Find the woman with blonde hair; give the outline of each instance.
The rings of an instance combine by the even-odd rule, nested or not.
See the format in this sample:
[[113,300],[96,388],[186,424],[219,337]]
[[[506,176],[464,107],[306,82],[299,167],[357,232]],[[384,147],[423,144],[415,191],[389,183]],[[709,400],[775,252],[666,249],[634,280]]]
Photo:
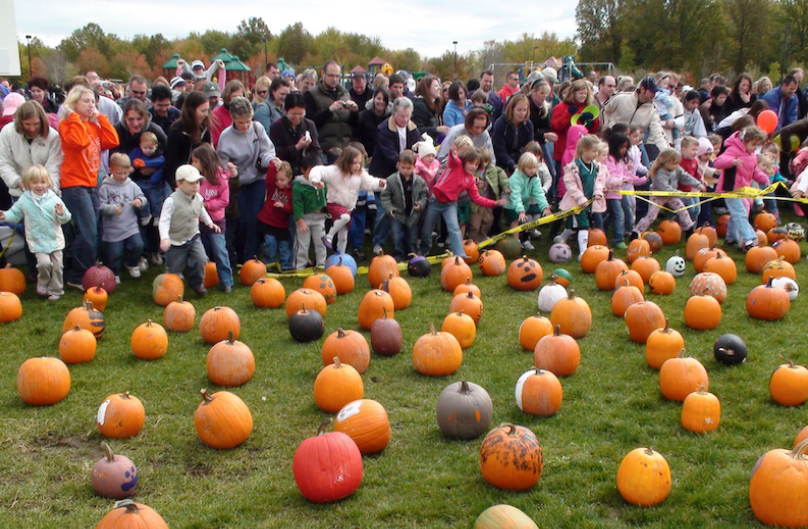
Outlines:
[[267,99],[269,92],[269,88],[271,84],[271,80],[266,76],[262,76],[256,80],[252,90],[252,104],[254,111],[257,106]]
[[61,168],[61,185],[62,197],[67,208],[72,214],[73,243],[67,247],[72,266],[67,276],[67,285],[82,290],[82,280],[87,269],[94,265],[96,259],[98,234],[97,217],[99,206],[97,190],[102,151],[116,148],[119,143],[118,134],[105,115],[98,112],[94,91],[78,84],[69,93],[60,110],[61,120],[59,130],[64,158]]

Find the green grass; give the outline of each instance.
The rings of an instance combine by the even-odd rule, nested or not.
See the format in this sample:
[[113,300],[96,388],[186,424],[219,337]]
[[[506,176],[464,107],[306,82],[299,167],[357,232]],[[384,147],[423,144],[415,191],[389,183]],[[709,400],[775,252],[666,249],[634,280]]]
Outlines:
[[[546,420],[519,412],[513,394],[517,377],[532,366],[532,355],[520,348],[516,331],[522,319],[536,312],[536,292],[516,292],[507,286],[505,277],[481,278],[475,265],[475,281],[482,289],[485,308],[475,344],[465,351],[462,368],[452,376],[432,379],[415,373],[410,355],[415,340],[446,315],[452,295],[439,289],[438,266],[428,280],[409,279],[414,293],[411,307],[395,314],[404,331],[404,352],[393,358],[373,357],[364,378],[365,397],[380,401],[388,411],[394,436],[382,454],[364,458],[364,480],[357,493],[343,501],[324,505],[310,504],[299,494],[292,476],[292,457],[298,444],[314,434],[324,416],[313,401],[312,384],[322,365],[319,342],[296,344],[289,335],[284,310],[257,310],[251,303],[248,288],[238,285],[230,296],[212,292],[204,299],[192,299],[198,315],[220,303],[231,307],[241,316],[242,341],[251,347],[256,357],[255,377],[243,387],[231,389],[249,405],[256,426],[248,441],[236,449],[218,452],[200,443],[192,423],[201,387],[217,390],[206,377],[205,360],[208,349],[196,329],[186,334],[169,333],[169,350],[165,358],[150,362],[136,360],[128,347],[132,330],[148,318],[162,322],[162,309],[150,301],[152,269],[139,282],[126,278],[106,308],[106,332],[91,363],[71,367],[72,385],[68,398],[53,406],[38,408],[23,404],[16,393],[15,376],[19,365],[30,356],[56,355],[64,315],[81,301],[76,290],[54,303],[36,299],[31,285],[23,297],[23,318],[2,326],[0,402],[0,527],[93,527],[114,503],[93,493],[89,471],[102,454],[94,415],[107,395],[127,391],[144,401],[147,423],[136,438],[110,441],[112,449],[133,459],[141,475],[134,499],[155,508],[173,528],[292,527],[471,527],[481,511],[500,502],[522,508],[541,527],[758,527],[748,502],[749,477],[756,459],[770,449],[790,447],[796,434],[808,421],[804,407],[786,408],[772,402],[767,380],[781,353],[805,364],[806,298],[799,297],[783,321],[768,323],[750,319],[745,312],[745,296],[760,280],[745,271],[741,252],[730,250],[739,267],[739,280],[730,287],[721,325],[714,331],[693,331],[685,328],[682,314],[693,272],[691,264],[670,297],[647,296],[663,308],[672,326],[684,335],[688,352],[702,362],[710,374],[710,390],[721,399],[722,416],[719,430],[706,435],[692,435],[680,426],[681,404],[664,401],[659,390],[657,372],[646,366],[643,346],[629,342],[623,321],[610,314],[610,293],[596,291],[593,277],[582,274],[576,262],[565,266],[573,274],[575,292],[589,302],[594,316],[593,330],[580,341],[582,360],[577,373],[562,380],[564,399],[559,414]],[[464,442],[443,439],[434,418],[436,397],[446,385],[463,377],[486,388],[494,401],[494,425],[507,420],[533,429],[543,446],[546,468],[536,487],[523,493],[500,491],[486,484],[479,470],[478,455],[482,439]],[[633,448],[650,445],[667,458],[674,478],[671,495],[654,509],[627,505],[616,491],[615,478],[620,460]],[[358,329],[357,308],[369,284],[360,276],[355,291],[328,307],[326,333],[342,328]],[[741,335],[749,345],[749,361],[737,367],[720,366],[712,356],[712,341],[727,331]],[[544,241],[535,252],[547,275],[555,266],[546,259],[548,243]],[[302,285],[302,279],[283,280],[288,293]],[[665,248],[658,258],[663,265],[675,248]],[[798,276],[806,274],[805,260],[797,264]]]

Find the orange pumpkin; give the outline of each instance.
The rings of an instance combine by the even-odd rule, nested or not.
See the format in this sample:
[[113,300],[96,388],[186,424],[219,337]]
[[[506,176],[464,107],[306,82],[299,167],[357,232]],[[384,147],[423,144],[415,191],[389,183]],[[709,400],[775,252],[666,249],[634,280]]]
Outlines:
[[166,329],[176,332],[187,332],[193,327],[195,319],[195,308],[190,302],[184,301],[180,295],[177,300],[168,304],[164,311],[163,321]]
[[504,256],[497,250],[484,250],[480,255],[478,259],[479,267],[484,276],[497,276],[503,274],[506,269],[506,262]]
[[99,286],[95,286],[86,290],[83,297],[83,301],[91,301],[95,308],[100,311],[104,311],[108,302],[108,292]]
[[218,271],[215,262],[211,261],[205,265],[204,277],[203,282],[205,288],[212,288],[218,285],[219,283]]
[[60,358],[67,364],[71,364],[82,363],[90,361],[94,358],[97,348],[97,342],[95,336],[89,331],[78,326],[71,330],[63,333],[59,343],[59,348]]
[[700,330],[713,329],[717,327],[720,323],[722,316],[721,306],[717,299],[709,295],[696,295],[689,298],[686,303],[684,310],[684,318],[686,325],[690,328]]
[[595,275],[596,286],[599,290],[610,291],[614,290],[616,278],[623,272],[628,270],[626,263],[619,259],[613,258],[613,252],[610,248],[608,252],[608,258],[602,261],[596,266]]
[[670,273],[666,271],[658,271],[653,274],[649,280],[648,285],[651,293],[659,295],[668,295],[674,292],[676,282],[674,276]]
[[797,435],[793,444],[793,448],[795,448],[806,439],[808,439],[808,426],[806,426]]
[[165,355],[168,345],[168,339],[165,329],[160,325],[149,320],[147,322],[138,326],[131,335],[131,347],[134,354],[137,358],[149,360],[160,358]]
[[137,503],[131,500],[124,500],[116,502],[114,509],[107,513],[101,520],[96,527],[96,529],[119,529],[133,527],[155,529],[168,529],[168,526],[160,515],[153,509],[145,505]]
[[641,506],[651,506],[659,504],[666,499],[670,492],[671,486],[671,475],[669,465],[663,456],[650,448],[636,448],[624,457],[618,469],[617,476],[617,485],[618,491],[625,501],[631,504]]
[[551,312],[550,319],[553,326],[560,325],[560,332],[576,339],[584,337],[589,332],[592,322],[592,317],[591,310],[587,302],[581,298],[574,295],[574,289],[571,289],[567,297],[556,302]]
[[649,243],[652,254],[657,253],[661,251],[664,244],[662,238],[659,233],[653,231],[649,231],[643,233],[641,238],[645,240]]
[[728,292],[726,284],[721,276],[708,272],[703,272],[696,275],[691,282],[690,287],[690,292],[691,296],[704,295],[710,296],[716,299],[719,303],[723,303],[727,296]]
[[0,322],[6,323],[9,322],[14,321],[20,318],[22,314],[22,305],[17,295],[11,292],[0,292]]
[[24,293],[26,289],[26,282],[24,274],[19,269],[11,267],[9,263],[4,268],[0,268],[0,292],[9,292],[18,295],[20,295]]
[[582,255],[580,260],[582,271],[588,274],[595,274],[598,264],[603,261],[608,259],[610,251],[606,246],[594,245],[587,248]]
[[319,292],[325,300],[327,305],[329,305],[335,302],[337,297],[337,291],[334,283],[330,276],[324,273],[318,273],[310,276],[305,279],[303,284],[303,288]]
[[685,257],[688,261],[692,261],[699,250],[711,248],[710,239],[704,234],[696,232],[689,237],[686,244]]
[[666,318],[664,328],[654,330],[648,337],[646,344],[646,360],[649,367],[659,370],[666,360],[677,357],[684,347],[684,340],[681,334],[676,330],[669,328],[668,321]]
[[[97,340],[104,336],[105,323],[103,313],[95,309],[90,301],[86,301],[84,306],[75,308],[70,311],[65,319],[63,326],[63,333],[73,328],[77,325],[92,332]],[[0,293],[1,298],[4,293]],[[2,306],[2,301],[0,301],[0,306]]]
[[338,357],[334,357],[333,364],[325,366],[318,375],[314,383],[314,396],[316,404],[325,412],[336,413],[349,403],[363,398],[364,388],[361,376],[352,366],[341,362]]
[[681,418],[681,422],[684,428],[694,433],[705,433],[714,430],[719,427],[721,409],[719,400],[716,396],[708,392],[702,387],[699,391],[691,393],[685,398]]
[[769,390],[772,397],[777,403],[786,406],[798,406],[804,403],[808,398],[808,369],[804,366],[795,364],[793,361],[783,358],[787,363],[779,366],[774,370],[770,378]]
[[621,287],[617,288],[614,292],[611,299],[611,308],[614,315],[621,318],[624,317],[626,311],[629,306],[635,303],[643,301],[644,297],[642,293],[637,287],[630,285],[628,280],[625,280],[625,284]]
[[769,244],[774,244],[774,243],[787,237],[788,235],[788,230],[783,227],[776,227],[767,231],[767,239]]
[[699,273],[704,272],[703,267],[707,260],[721,254],[725,257],[727,257],[727,253],[722,250],[714,247],[704,248],[698,251],[695,256],[693,260],[694,269]]
[[522,322],[519,328],[519,340],[522,347],[528,351],[534,351],[537,343],[542,337],[553,334],[553,327],[549,319],[539,313],[529,317]]
[[381,451],[388,445],[392,434],[387,413],[384,407],[375,400],[367,399],[361,399],[346,404],[339,412],[333,424],[335,432],[341,432],[349,436],[356,444],[363,455],[373,454]]
[[760,458],[754,468],[749,487],[749,499],[754,514],[758,520],[769,526],[788,527],[808,527],[808,512],[802,503],[794,504],[795,498],[805,498],[808,493],[808,474],[805,463],[806,457],[805,453],[808,448],[808,442],[803,442],[792,450],[776,449],[769,451]]
[[731,216],[728,214],[724,214],[719,217],[715,227],[717,236],[721,238],[726,237],[728,226]]
[[648,338],[653,331],[665,326],[665,317],[661,307],[650,301],[643,301],[632,304],[627,308],[624,316],[630,339],[637,343],[645,344]]
[[458,256],[453,256],[443,260],[441,271],[441,286],[445,291],[453,292],[459,286],[469,281],[472,276],[472,272],[468,264]]
[[596,228],[592,228],[588,230],[588,247],[595,246],[608,246],[608,239],[606,234],[603,230]]
[[645,240],[640,238],[630,241],[626,254],[628,263],[630,264],[640,257],[649,257],[651,254],[650,244]]
[[452,300],[449,310],[451,312],[457,312],[462,310],[465,314],[469,316],[474,320],[475,324],[479,324],[483,311],[483,305],[482,301],[470,292],[466,293],[467,294],[455,296]]
[[476,324],[474,320],[462,310],[448,314],[441,325],[441,332],[446,332],[452,335],[456,338],[462,349],[466,349],[472,345],[476,337]]
[[706,260],[703,267],[703,272],[715,273],[722,277],[726,285],[730,285],[734,283],[737,277],[737,271],[735,263],[733,259],[724,255],[719,254],[714,257]]
[[343,295],[349,293],[354,289],[355,283],[355,277],[350,267],[342,263],[342,257],[339,257],[337,265],[330,266],[324,271],[332,280],[335,286],[338,295]]
[[464,251],[466,255],[465,262],[469,265],[476,263],[479,257],[479,250],[477,245],[472,239],[468,239],[463,242]]
[[662,239],[664,245],[671,245],[678,244],[681,240],[682,233],[681,226],[676,222],[672,220],[665,220],[660,223],[657,231]]
[[766,264],[773,260],[777,259],[778,255],[774,248],[767,246],[758,246],[750,249],[746,254],[745,259],[745,263],[747,271],[756,274],[762,273]]
[[[261,278],[253,284],[250,291],[250,295],[253,303],[256,307],[263,308],[279,308],[284,304],[286,296],[284,287],[277,279],[271,278]],[[347,271],[350,275],[350,270]]]
[[774,243],[773,247],[779,257],[783,257],[785,261],[786,261],[793,265],[797,264],[801,257],[801,250],[799,244],[794,240],[788,237]]
[[373,324],[377,319],[381,319],[386,313],[389,318],[393,318],[395,308],[393,300],[389,293],[380,290],[370,290],[363,298],[359,305],[358,318],[361,327],[366,330],[370,330]]
[[465,283],[457,286],[453,292],[453,297],[461,294],[465,294],[470,292],[476,296],[481,299],[481,291],[479,287],[471,283],[471,279],[472,278],[468,277]]
[[756,230],[756,234],[758,241],[758,245],[761,246],[765,246],[769,243],[768,238],[765,232],[761,230]]
[[120,394],[114,394],[107,397],[100,405],[96,419],[97,425],[102,435],[106,437],[123,439],[133,437],[140,432],[145,422],[145,409],[141,401],[127,392]]
[[543,457],[541,447],[535,434],[530,429],[508,423],[502,423],[499,427],[492,429],[485,438],[480,448],[480,466],[484,479],[493,486],[501,489],[517,491],[533,487],[538,481],[541,476],[543,468]]
[[766,285],[761,285],[754,288],[747,297],[746,306],[748,312],[751,317],[762,320],[773,321],[781,319],[789,312],[791,303],[787,292],[782,288],[773,287],[772,282],[774,278],[770,278]]
[[704,367],[697,359],[684,356],[684,349],[678,356],[664,362],[660,369],[659,378],[660,389],[667,400],[683,402],[689,394],[702,388],[709,390],[709,381],[707,373]]
[[515,393],[517,405],[522,412],[545,417],[553,416],[559,410],[563,397],[563,389],[558,379],[552,372],[538,368],[534,368],[523,374],[517,381]]
[[535,260],[522,256],[522,258],[513,261],[509,267],[507,273],[507,283],[514,289],[522,291],[530,291],[534,290],[540,286],[543,279],[543,271],[541,265]]
[[393,301],[395,311],[396,310],[404,310],[411,304],[412,298],[412,291],[409,284],[405,278],[399,276],[397,277],[391,274],[388,279],[384,280],[379,289],[389,293]]
[[194,425],[200,439],[207,445],[215,449],[228,449],[236,447],[246,441],[252,432],[253,422],[250,411],[246,404],[236,395],[227,391],[222,391],[209,395],[204,388],[201,392],[203,400],[197,408],[194,414]]
[[246,286],[251,286],[259,279],[266,276],[267,270],[266,265],[256,257],[245,261],[240,270],[239,274],[239,278],[242,284]]
[[756,215],[753,221],[753,225],[756,230],[761,230],[765,232],[770,230],[777,226],[777,219],[775,215],[769,212],[764,211]]
[[761,276],[761,284],[767,284],[770,278],[787,277],[796,281],[796,272],[793,266],[781,256],[776,259],[771,261],[764,266]]
[[206,343],[214,344],[222,341],[228,339],[229,333],[233,331],[234,339],[238,339],[240,332],[240,321],[238,316],[234,310],[225,306],[217,306],[210,309],[204,313],[200,320],[199,327],[201,336]]
[[461,366],[463,357],[462,347],[454,336],[446,332],[436,332],[434,325],[430,322],[430,332],[420,337],[416,342],[413,348],[413,364],[419,373],[429,376],[444,376],[454,373]]
[[615,280],[614,288],[616,289],[626,285],[626,281],[631,286],[635,287],[642,293],[644,290],[644,281],[638,272],[634,270],[623,270]]
[[702,227],[696,229],[695,233],[701,234],[707,236],[709,242],[709,246],[715,246],[718,241],[718,234],[715,228],[709,225],[709,223],[705,223]]
[[399,273],[398,264],[392,256],[381,253],[373,258],[370,263],[367,276],[370,284],[373,289],[378,289],[383,281],[392,275],[394,277],[399,277]]
[[236,340],[232,331],[228,333],[228,339],[212,346],[206,358],[207,375],[212,382],[220,386],[240,386],[246,383],[252,378],[255,368],[254,356],[250,348],[243,343]]
[[285,307],[286,314],[289,318],[298,311],[301,310],[304,304],[309,310],[313,310],[317,312],[324,318],[327,310],[327,303],[323,295],[317,291],[305,288],[301,288],[291,293],[286,300]]
[[54,404],[64,399],[69,393],[71,382],[70,372],[62,360],[52,357],[40,357],[27,359],[20,367],[17,374],[17,391],[24,403],[31,405],[41,406]]
[[170,273],[165,273],[157,276],[153,282],[153,299],[155,303],[161,306],[166,306],[173,301],[184,294],[184,284],[182,279],[179,275]]
[[368,367],[370,362],[370,351],[368,343],[364,336],[358,332],[352,330],[344,331],[341,327],[338,330],[330,334],[323,343],[321,350],[323,363],[325,366],[333,364],[334,358],[339,358],[342,363],[350,365],[356,369],[359,374],[365,373]]
[[660,270],[660,264],[654,257],[640,257],[633,262],[630,269],[636,271],[641,277],[644,283],[648,283],[652,275]]
[[560,334],[560,326],[556,325],[553,334],[545,336],[539,340],[534,349],[534,364],[537,368],[547,370],[557,376],[568,376],[573,374],[577,369],[580,363],[580,349],[575,339],[569,336]]

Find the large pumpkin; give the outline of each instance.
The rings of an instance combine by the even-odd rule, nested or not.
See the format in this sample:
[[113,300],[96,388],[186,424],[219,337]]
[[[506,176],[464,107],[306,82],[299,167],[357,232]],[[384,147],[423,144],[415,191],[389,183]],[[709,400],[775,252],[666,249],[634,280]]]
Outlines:
[[608,258],[602,261],[596,266],[595,275],[596,286],[599,290],[608,291],[614,291],[616,278],[623,272],[628,270],[626,263],[619,259],[613,258],[613,251],[610,249],[608,253]]
[[669,400],[683,402],[689,394],[702,388],[709,389],[709,381],[706,369],[697,359],[684,356],[684,349],[678,356],[664,362],[659,372],[659,383],[662,394]]
[[671,245],[678,244],[681,240],[682,233],[681,226],[676,222],[672,220],[665,220],[660,223],[657,231],[662,239],[664,245]]
[[413,364],[419,373],[430,376],[444,376],[454,373],[462,365],[463,354],[461,346],[454,336],[445,332],[436,332],[434,325],[430,322],[430,332],[420,337],[416,342],[413,348]]
[[391,277],[399,277],[398,263],[392,256],[381,253],[372,259],[370,263],[367,276],[370,284],[373,289],[378,289],[383,281]]
[[19,296],[24,293],[26,289],[26,282],[24,274],[19,269],[11,267],[9,263],[4,268],[0,268],[0,292],[9,292]]
[[173,301],[167,305],[164,311],[163,320],[165,328],[175,332],[186,332],[193,328],[195,317],[195,307],[190,302],[184,301],[180,295],[177,300]]
[[0,322],[6,323],[9,322],[14,321],[20,318],[22,314],[22,305],[17,295],[11,292],[0,292]]
[[444,320],[441,327],[441,332],[447,332],[455,337],[463,349],[470,347],[474,342],[476,335],[476,324],[472,317],[464,313],[464,310],[448,314]]
[[361,327],[366,330],[370,330],[374,322],[378,319],[382,318],[385,313],[388,317],[393,318],[395,309],[393,300],[389,293],[379,290],[370,290],[363,298],[359,305],[358,320]]
[[155,303],[161,306],[166,306],[173,301],[184,294],[184,284],[182,279],[179,275],[170,273],[165,273],[156,276],[152,284],[153,290],[153,299]]
[[519,529],[538,529],[538,527],[524,512],[512,506],[505,504],[500,504],[488,508],[479,515],[475,522],[474,529],[502,529],[506,528]]
[[350,402],[363,398],[364,388],[361,376],[351,365],[341,363],[338,357],[334,357],[333,364],[324,367],[317,376],[314,383],[314,396],[316,404],[324,411],[333,413],[337,412]]
[[160,515],[153,509],[145,505],[137,503],[131,500],[123,500],[116,502],[114,509],[106,514],[97,525],[95,529],[120,529],[129,528],[168,529],[168,526]]
[[309,310],[313,310],[317,312],[324,318],[327,310],[327,303],[323,295],[317,291],[305,288],[301,288],[294,291],[290,294],[286,300],[285,309],[287,317],[291,318],[292,315],[301,309],[304,304]]
[[63,334],[59,343],[59,348],[60,358],[67,364],[85,363],[92,360],[95,356],[97,348],[97,340],[91,332],[78,326],[71,330]]
[[689,236],[686,244],[685,253],[685,258],[689,261],[693,261],[698,250],[710,248],[711,245],[710,240],[706,234],[696,232]]
[[593,246],[589,246],[582,255],[580,261],[581,267],[583,272],[589,274],[594,274],[599,263],[609,258],[610,251],[606,246],[597,245]]
[[206,445],[216,449],[228,449],[236,447],[246,441],[252,432],[253,422],[249,408],[237,395],[223,390],[210,396],[204,388],[201,392],[203,400],[194,413],[194,424],[199,437]]
[[244,384],[252,378],[255,368],[254,356],[250,348],[243,343],[235,340],[234,335],[231,331],[226,341],[222,341],[212,346],[206,358],[207,374],[212,382],[220,386],[239,386]]
[[761,230],[765,232],[770,230],[777,226],[777,219],[775,215],[769,212],[764,211],[756,215],[753,221],[753,227],[757,230]]
[[777,252],[772,247],[766,246],[757,246],[752,248],[746,253],[745,260],[745,264],[747,271],[756,274],[761,274],[767,263],[778,258]]
[[703,267],[703,272],[710,273],[715,273],[722,277],[726,285],[730,285],[734,283],[737,277],[737,271],[734,259],[724,255],[719,254],[714,257],[706,260]]
[[649,336],[654,330],[665,327],[665,317],[661,307],[650,301],[643,301],[632,304],[627,308],[624,316],[630,339],[637,343],[645,344]]
[[506,269],[506,262],[502,253],[497,250],[484,250],[478,259],[479,267],[484,276],[497,276],[503,274]]
[[39,357],[26,360],[20,367],[17,374],[17,391],[23,401],[27,404],[37,406],[42,406],[54,404],[64,399],[69,392],[71,383],[70,372],[63,361],[54,357]]
[[436,409],[437,422],[443,435],[450,438],[467,440],[477,438],[487,430],[493,415],[493,406],[490,396],[484,388],[476,384],[463,380],[448,385],[441,393],[438,399]]
[[322,503],[335,501],[348,497],[359,488],[363,475],[363,465],[361,452],[354,441],[347,434],[340,432],[325,433],[326,426],[331,422],[330,417],[321,424],[316,435],[303,441],[296,449],[293,459],[293,473],[296,485],[306,499],[311,502]]
[[720,414],[721,410],[720,403],[717,397],[711,393],[707,392],[703,387],[699,391],[690,393],[685,399],[682,411],[681,422],[684,428],[694,433],[705,433],[718,428],[720,421]]
[[318,273],[310,276],[305,279],[303,284],[303,288],[313,290],[319,292],[324,298],[327,304],[331,304],[335,302],[337,297],[337,291],[334,282],[328,274],[322,273]]
[[617,476],[617,488],[624,500],[634,505],[643,506],[651,506],[659,504],[666,499],[670,492],[671,486],[671,475],[669,465],[663,456],[649,448],[637,448],[625,456],[618,469]]
[[778,256],[784,257],[784,260],[794,265],[798,263],[801,257],[801,249],[798,242],[788,237],[775,243],[773,246]]
[[560,332],[576,339],[584,337],[590,330],[592,323],[592,317],[591,310],[587,302],[581,298],[574,295],[574,291],[572,288],[567,298],[559,300],[552,309],[550,319],[553,326],[560,325]]
[[114,499],[122,499],[132,495],[138,482],[138,472],[133,462],[127,457],[118,454],[114,454],[107,443],[101,442],[106,455],[96,462],[92,470],[92,487],[99,495]]
[[380,290],[387,292],[391,296],[395,310],[404,310],[410,306],[412,299],[412,290],[405,278],[398,276],[391,275],[380,284]]
[[165,355],[168,347],[168,339],[165,329],[160,325],[149,320],[147,322],[140,325],[133,331],[130,342],[133,353],[138,358],[148,360],[156,359]]
[[720,303],[714,297],[707,295],[697,295],[689,298],[686,303],[684,311],[684,318],[686,325],[690,328],[699,330],[714,329],[719,325],[722,317],[722,311]]
[[94,266],[89,267],[86,271],[82,279],[82,286],[85,291],[93,287],[100,287],[107,291],[108,294],[112,294],[115,291],[117,284],[114,273],[100,262],[96,262]]
[[200,320],[199,327],[201,336],[206,343],[215,344],[228,339],[230,331],[233,333],[234,339],[238,339],[240,332],[240,321],[238,316],[234,310],[225,306],[217,306],[210,309],[204,313]]
[[[250,291],[250,295],[253,303],[256,307],[263,308],[280,308],[284,303],[286,298],[284,286],[276,279],[272,278],[261,278],[253,284]],[[353,277],[348,270],[347,272],[351,278],[353,282]]]
[[368,368],[370,361],[370,351],[368,343],[364,336],[360,333],[352,330],[345,331],[340,328],[328,336],[323,343],[321,350],[322,359],[325,366],[332,364],[335,357],[338,357],[343,364],[348,364],[355,368],[359,374],[364,373]]
[[452,256],[443,261],[441,271],[441,286],[445,291],[453,292],[458,286],[463,284],[470,280],[473,274],[468,264],[458,256]]
[[573,374],[577,369],[580,363],[580,349],[576,340],[569,336],[560,334],[560,325],[556,325],[553,334],[545,336],[539,340],[534,349],[534,364],[537,368],[547,370],[557,376],[568,376]]
[[72,309],[68,314],[63,323],[63,333],[74,328],[78,325],[82,328],[91,331],[97,339],[103,337],[105,326],[105,322],[103,313],[95,309],[90,301],[86,301],[83,306]]
[[771,450],[759,458],[753,470],[749,488],[749,499],[755,517],[764,524],[781,527],[808,527],[808,503],[804,502],[808,495],[808,469],[806,453],[808,449],[808,440],[804,440],[792,450],[780,449]]
[[543,278],[543,271],[541,265],[535,260],[522,256],[522,258],[514,260],[509,267],[507,273],[507,283],[514,289],[522,291],[532,291],[539,287]]
[[245,261],[240,270],[239,274],[239,278],[242,284],[246,286],[251,286],[259,279],[266,276],[267,270],[266,265],[256,257]]
[[804,366],[795,364],[792,360],[785,359],[787,363],[779,366],[774,370],[770,378],[769,388],[772,398],[779,404],[786,406],[798,406],[808,400],[808,369]]
[[758,286],[753,289],[748,296],[746,302],[746,307],[749,314],[753,318],[762,320],[773,321],[781,319],[789,312],[791,303],[787,292],[783,289],[772,286],[773,279],[771,277],[767,284]]
[[353,440],[363,455],[373,454],[382,451],[388,444],[391,438],[391,430],[387,413],[384,407],[375,400],[367,399],[362,399],[346,404],[339,412],[334,423],[334,431],[343,432]]
[[106,437],[124,439],[137,435],[141,430],[145,422],[145,409],[141,401],[127,392],[120,394],[114,394],[107,397],[99,407],[96,418],[97,426],[102,435]]
[[533,487],[538,481],[542,473],[543,467],[543,459],[542,450],[537,438],[532,431],[524,427],[503,422],[500,426],[491,430],[482,443],[479,460],[482,473],[485,480],[493,486],[501,489],[518,491]]

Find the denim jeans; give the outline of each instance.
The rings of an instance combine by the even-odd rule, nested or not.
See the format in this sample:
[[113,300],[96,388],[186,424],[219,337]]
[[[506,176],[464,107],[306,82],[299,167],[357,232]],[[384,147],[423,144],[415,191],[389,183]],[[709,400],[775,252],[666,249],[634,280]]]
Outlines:
[[263,247],[265,258],[271,263],[276,261],[276,255],[279,255],[280,266],[282,270],[290,270],[294,269],[292,246],[292,240],[280,240],[271,235],[264,235],[263,243]]
[[265,202],[266,186],[263,178],[240,188],[238,192],[238,206],[240,215],[237,221],[235,248],[240,263],[259,255],[260,237],[256,220]]
[[361,251],[364,244],[364,231],[366,226],[367,216],[367,206],[359,207],[351,213],[351,226],[348,235],[348,239],[353,249]]
[[731,216],[728,225],[725,240],[736,241],[743,244],[749,241],[757,241],[757,235],[748,220],[748,213],[741,198],[724,198],[725,204]]
[[140,210],[138,213],[139,218],[147,216],[147,212],[150,213],[153,219],[147,226],[140,226],[141,237],[148,253],[155,253],[159,252],[159,238],[157,226],[165,198],[170,195],[164,182],[156,184],[152,184],[147,180],[140,180],[135,182],[143,192],[148,202],[148,210]]
[[438,201],[433,194],[429,200],[421,234],[421,242],[420,249],[422,255],[427,255],[431,247],[432,240],[432,232],[439,218],[442,216],[446,223],[449,236],[452,253],[457,256],[466,257],[460,232],[457,215],[457,202],[451,202],[445,203]]
[[106,264],[117,277],[121,274],[121,266],[122,260],[129,267],[137,267],[143,250],[144,246],[140,233],[136,233],[125,240],[111,242],[107,241],[104,242],[106,257]]
[[621,207],[623,212],[624,224],[624,233],[630,233],[633,229],[635,220],[632,206],[631,197],[627,195],[623,195],[621,199]]
[[[701,204],[691,207],[687,210],[691,218],[695,222],[697,222],[701,211]],[[700,199],[697,197],[689,198],[683,197],[682,200],[685,206],[690,206],[690,205],[698,203]]]
[[398,259],[404,260],[411,253],[417,253],[418,233],[418,225],[417,221],[413,226],[408,226],[395,218],[391,219],[392,236],[394,247],[393,256]]
[[390,236],[391,230],[392,219],[380,209],[376,216],[373,237],[373,246],[377,245],[383,247]]
[[201,233],[202,241],[208,255],[211,256],[216,265],[218,277],[222,286],[233,286],[233,276],[227,249],[225,233]]
[[615,199],[606,199],[607,210],[610,217],[610,224],[613,224],[614,228],[614,235],[613,240],[614,244],[624,242],[625,226],[624,212],[622,202],[622,197]]
[[62,198],[67,208],[72,213],[72,221],[69,225],[72,229],[68,230],[72,236],[72,243],[67,245],[71,266],[67,276],[67,282],[81,285],[85,271],[96,263],[98,243],[98,220],[99,202],[96,188],[77,186],[62,189]]

